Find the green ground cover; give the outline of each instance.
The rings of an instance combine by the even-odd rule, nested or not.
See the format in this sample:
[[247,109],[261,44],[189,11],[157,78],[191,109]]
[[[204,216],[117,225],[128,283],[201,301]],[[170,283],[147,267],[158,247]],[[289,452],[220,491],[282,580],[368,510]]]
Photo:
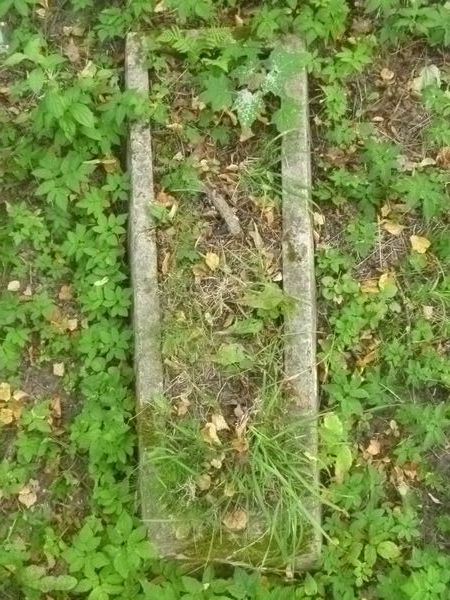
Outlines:
[[[334,0],[244,2],[201,0],[130,1],[111,5],[84,0],[58,1],[8,0],[0,5],[0,17],[6,22],[0,71],[1,288],[0,305],[0,416],[2,461],[0,468],[0,592],[5,599],[57,599],[67,598],[143,600],[343,598],[445,600],[450,581],[449,406],[449,288],[448,179],[450,153],[448,46],[450,39],[450,10],[443,2],[375,0],[360,4]],[[135,421],[131,364],[130,297],[125,243],[128,189],[123,150],[128,122],[148,115],[156,129],[174,131],[173,109],[164,76],[168,59],[155,56],[151,65],[156,81],[150,101],[123,90],[123,38],[128,30],[170,29],[175,51],[189,54],[176,27],[203,26],[241,26],[258,47],[290,30],[301,34],[307,42],[310,86],[319,316],[319,369],[322,402],[320,462],[325,493],[324,529],[327,536],[321,568],[292,582],[243,572],[196,574],[156,559],[137,515]],[[289,128],[289,115],[272,111],[277,89],[267,98],[259,80],[251,82],[231,71],[225,45],[216,45],[206,60],[192,68],[203,126],[190,123],[192,140],[207,128],[224,147],[240,126],[244,144],[252,144],[248,129]],[[201,166],[180,160],[183,177],[198,178]],[[243,65],[256,72],[263,67],[248,55]],[[252,111],[242,112],[242,98],[250,95]],[[271,65],[274,76],[288,67]]]

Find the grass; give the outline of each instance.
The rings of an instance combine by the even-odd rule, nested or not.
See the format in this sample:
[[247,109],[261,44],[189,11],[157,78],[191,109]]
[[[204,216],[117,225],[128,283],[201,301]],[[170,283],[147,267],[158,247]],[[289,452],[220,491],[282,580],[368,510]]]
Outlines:
[[[285,296],[276,281],[281,278],[280,206],[276,183],[280,176],[273,171],[279,164],[277,140],[265,144],[266,136],[250,146],[250,153],[236,141],[235,151],[229,142],[226,148],[210,143],[209,156],[203,163],[204,177],[231,202],[249,239],[231,236],[220,216],[207,204],[203,195],[186,194],[178,180],[180,167],[167,159],[166,153],[188,142],[177,129],[170,140],[156,141],[154,151],[159,184],[165,182],[170,191],[161,188],[157,196],[174,215],[171,219],[159,219],[159,245],[161,252],[160,284],[163,312],[162,353],[165,366],[165,395],[151,419],[151,432],[147,440],[146,462],[159,483],[150,495],[163,506],[161,518],[174,520],[174,537],[180,539],[180,527],[186,541],[179,544],[182,552],[188,555],[237,561],[261,567],[291,564],[308,546],[313,518],[306,504],[319,495],[313,480],[314,463],[303,454],[309,446],[308,429],[301,418],[292,417],[287,383],[282,375],[283,318],[296,302]],[[190,104],[181,92],[189,83],[179,77],[180,90],[171,88],[177,107]],[[197,152],[194,142],[189,151]],[[230,154],[234,163],[229,170]]]
[[[0,296],[0,416],[2,460],[0,464],[0,592],[6,600],[66,599],[257,600],[360,598],[411,600],[446,600],[450,581],[448,464],[449,427],[448,390],[448,180],[448,9],[436,2],[376,1],[357,7],[344,1],[238,3],[239,11],[228,2],[170,0],[161,5],[135,0],[119,5],[72,0],[64,5],[14,0],[0,6],[1,19],[8,22],[8,61],[0,68],[0,178],[4,203],[0,208],[1,291]],[[146,116],[167,149],[161,175],[189,145],[212,139],[226,151],[245,127],[259,135],[277,99],[260,88],[265,72],[285,73],[291,61],[261,53],[259,49],[287,29],[301,33],[308,44],[313,139],[316,260],[319,307],[319,373],[323,416],[320,421],[322,482],[325,489],[323,527],[327,536],[319,568],[290,582],[237,568],[226,574],[210,567],[201,572],[157,559],[140,521],[137,503],[135,414],[128,314],[130,300],[125,238],[128,185],[121,160],[128,120]],[[121,92],[123,35],[130,29],[166,29],[172,24],[197,27],[214,21],[226,24],[244,22],[243,37],[250,35],[257,52],[238,57],[223,34],[182,47],[187,80],[196,80],[188,93],[206,106],[196,114],[191,106],[171,110],[171,60],[156,47],[148,56],[154,84],[150,101]],[[289,506],[309,457],[295,454],[255,417],[248,425],[247,439],[254,449],[254,461],[242,466],[246,479],[257,478],[241,492],[266,524],[266,565],[281,547],[287,558],[300,541],[302,514],[290,514],[290,532],[274,507],[283,501]],[[229,185],[252,195],[254,189],[277,186],[257,163],[252,138],[241,144],[252,161]],[[192,204],[205,171],[185,155],[177,175],[162,182],[165,187],[194,190]],[[194,247],[200,232],[178,241],[185,261],[203,262],[207,247]],[[253,124],[234,103],[246,87],[253,94],[250,114],[261,111]],[[256,224],[269,223],[272,198],[268,194],[254,211]],[[186,433],[200,457],[205,447],[196,420],[190,430]],[[431,242],[423,253],[412,248],[412,235]],[[254,251],[242,260],[258,273],[261,263]],[[269,402],[279,378],[269,377],[264,401]],[[173,147],[174,121],[186,125]],[[260,499],[274,487],[278,495],[270,505]],[[168,230],[178,219],[163,206]],[[210,328],[203,311],[197,310],[202,332]],[[230,469],[230,482],[238,491],[242,480]],[[425,72],[435,81],[418,91]],[[169,44],[181,43],[176,28],[169,37]],[[277,485],[290,472],[291,488]],[[184,420],[169,419],[171,427],[183,427]],[[226,111],[233,113],[239,121],[235,126]],[[250,66],[251,81],[241,67]]]

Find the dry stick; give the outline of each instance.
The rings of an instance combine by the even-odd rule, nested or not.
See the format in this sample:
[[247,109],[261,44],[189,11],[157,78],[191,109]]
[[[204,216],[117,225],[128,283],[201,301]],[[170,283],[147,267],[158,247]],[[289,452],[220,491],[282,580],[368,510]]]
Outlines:
[[208,199],[218,211],[228,227],[230,233],[234,236],[241,236],[242,231],[239,220],[223,197],[213,189],[206,187],[205,190]]

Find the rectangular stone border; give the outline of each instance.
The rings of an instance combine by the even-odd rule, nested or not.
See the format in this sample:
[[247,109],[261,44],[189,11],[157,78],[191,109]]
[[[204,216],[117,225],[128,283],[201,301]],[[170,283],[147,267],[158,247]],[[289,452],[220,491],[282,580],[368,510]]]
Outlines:
[[[317,416],[318,402],[316,363],[316,316],[313,232],[311,214],[311,178],[307,75],[303,70],[287,84],[286,94],[298,103],[297,124],[282,138],[283,289],[298,300],[295,312],[285,320],[286,337],[284,359],[284,370],[297,399],[297,411],[308,420],[308,451],[311,456],[317,456],[318,444]],[[128,146],[128,166],[131,182],[129,214],[129,248],[133,294],[134,357],[140,459],[139,470],[142,518],[149,529],[152,542],[156,545],[162,557],[190,558],[179,555],[179,549],[158,515],[156,498],[152,503],[151,471],[145,458],[146,450],[144,442],[146,422],[152,398],[163,393],[163,372],[160,348],[160,316],[155,228],[149,208],[154,199],[151,138],[149,123],[133,123],[130,127]],[[127,36],[125,58],[125,87],[149,95],[149,78],[147,69],[141,55],[141,43],[137,34],[131,33]],[[320,528],[321,516],[319,496],[309,509],[317,525],[308,552],[298,557],[295,567],[296,572],[317,567],[320,559],[322,537]],[[286,39],[286,46],[294,50],[303,48],[299,38],[292,36]],[[314,484],[319,490],[319,472],[317,462],[314,468]]]

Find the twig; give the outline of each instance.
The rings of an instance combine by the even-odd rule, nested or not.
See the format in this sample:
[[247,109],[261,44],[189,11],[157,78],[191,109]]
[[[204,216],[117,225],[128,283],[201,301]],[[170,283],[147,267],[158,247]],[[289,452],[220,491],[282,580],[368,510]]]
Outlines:
[[241,236],[242,231],[239,220],[223,197],[213,189],[206,187],[205,192],[209,201],[211,202],[218,211],[225,222],[230,233],[234,236]]

